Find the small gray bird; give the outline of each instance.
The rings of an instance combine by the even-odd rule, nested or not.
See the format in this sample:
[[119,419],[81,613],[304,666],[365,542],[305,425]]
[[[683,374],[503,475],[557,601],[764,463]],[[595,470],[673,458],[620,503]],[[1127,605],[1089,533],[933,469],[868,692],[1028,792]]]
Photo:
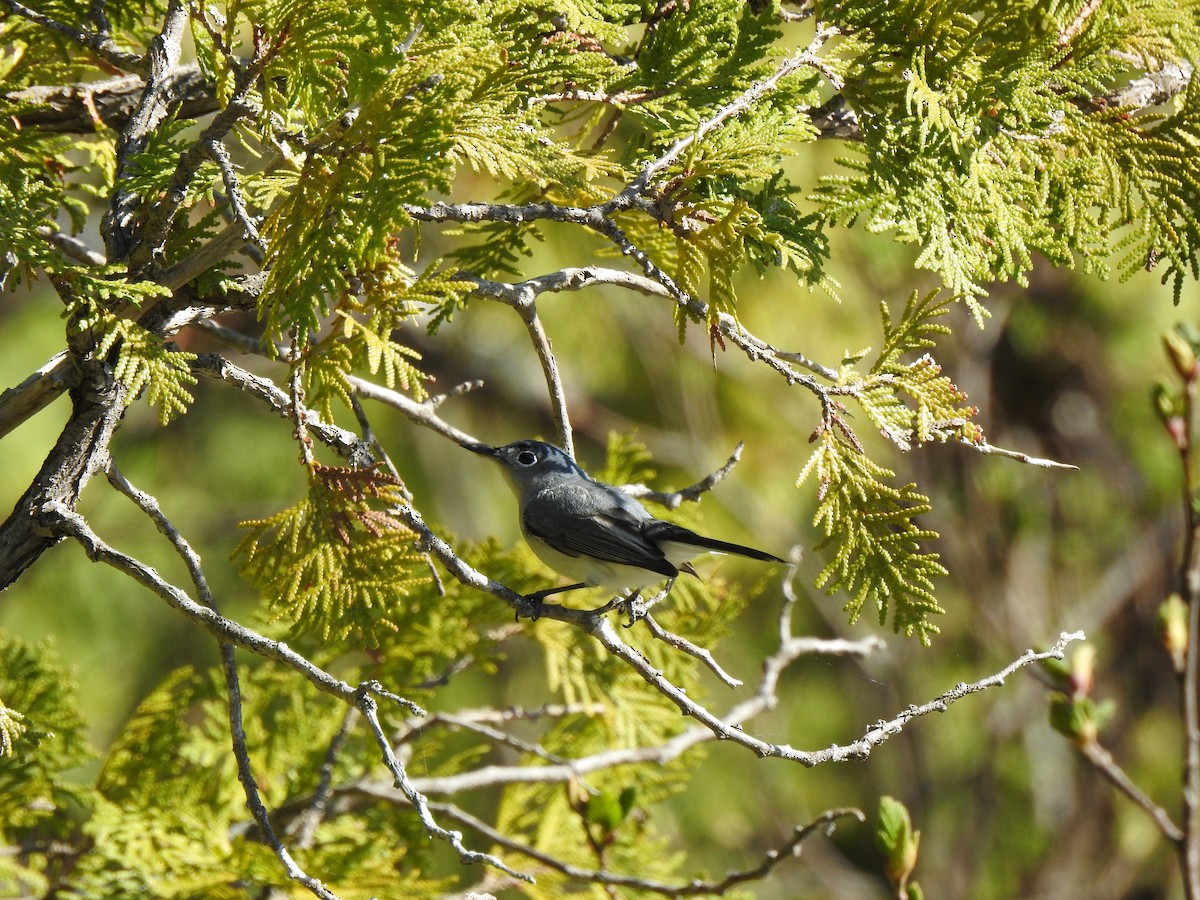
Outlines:
[[544,563],[577,583],[537,592],[528,598],[538,602],[551,595],[596,585],[616,591],[638,590],[665,578],[673,580],[681,571],[696,575],[689,561],[701,552],[730,553],[770,562],[783,562],[779,557],[748,547],[703,536],[686,528],[654,518],[638,501],[616,488],[592,479],[563,449],[535,440],[522,440],[500,447],[469,443],[466,448],[499,461],[518,500],[522,533],[532,549]]

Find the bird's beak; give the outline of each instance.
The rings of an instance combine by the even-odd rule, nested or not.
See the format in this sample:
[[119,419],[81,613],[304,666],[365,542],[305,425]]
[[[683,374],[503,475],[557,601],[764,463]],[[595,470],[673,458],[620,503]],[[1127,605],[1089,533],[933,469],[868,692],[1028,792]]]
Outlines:
[[469,442],[461,445],[466,449],[480,455],[496,458],[498,453],[498,448],[478,442]]

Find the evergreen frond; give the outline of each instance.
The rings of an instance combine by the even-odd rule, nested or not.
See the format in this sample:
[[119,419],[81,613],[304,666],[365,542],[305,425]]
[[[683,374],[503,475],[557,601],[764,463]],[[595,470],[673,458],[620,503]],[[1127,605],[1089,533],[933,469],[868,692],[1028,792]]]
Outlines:
[[69,285],[71,300],[65,314],[70,318],[69,329],[76,334],[91,333],[95,342],[94,353],[101,357],[116,352],[113,376],[127,386],[126,403],[130,403],[145,389],[148,404],[159,407],[159,421],[165,425],[176,415],[186,412],[193,398],[188,388],[197,382],[188,365],[195,355],[178,349],[121,314],[123,307],[135,307],[171,294],[167,289],[155,283],[118,280],[114,277],[124,273],[112,270],[83,272],[76,270],[62,277],[63,285]]
[[265,598],[275,615],[289,617],[294,635],[317,635],[322,642],[352,638],[362,646],[375,647],[397,630],[393,610],[402,607],[413,590],[429,580],[419,553],[412,547],[413,535],[388,510],[389,505],[405,502],[402,485],[386,474],[371,469],[344,469],[315,466],[310,477],[308,496],[298,504],[269,518],[242,523],[249,530],[235,551],[243,574]]
[[[86,724],[77,706],[75,677],[57,662],[51,640],[34,646],[0,629],[0,846],[19,845],[34,834],[64,837],[71,827],[70,809],[90,803],[90,793],[68,772],[95,757],[86,740]],[[12,883],[34,885],[44,874],[33,859],[7,872],[0,868],[0,892]]]
[[894,630],[928,643],[940,628],[929,618],[943,612],[934,597],[933,577],[947,574],[936,553],[922,551],[921,543],[937,539],[937,533],[919,527],[914,519],[930,510],[929,499],[917,492],[914,483],[898,488],[889,483],[896,474],[877,464],[840,434],[826,428],[818,437],[818,446],[798,476],[798,485],[810,479],[816,481],[818,505],[813,522],[824,536],[816,549],[832,548],[832,556],[817,577],[817,586],[831,594],[840,590],[851,596],[845,608],[853,623],[867,604],[875,605],[881,626],[886,623],[890,612]]

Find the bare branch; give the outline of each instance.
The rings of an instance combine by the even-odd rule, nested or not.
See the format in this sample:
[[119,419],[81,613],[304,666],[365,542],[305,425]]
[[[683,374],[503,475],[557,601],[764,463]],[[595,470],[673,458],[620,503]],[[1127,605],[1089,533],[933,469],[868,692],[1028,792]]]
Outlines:
[[78,381],[78,374],[73,361],[68,351],[61,351],[19,384],[0,393],[0,439],[49,404]]
[[694,484],[674,492],[662,492],[656,491],[643,484],[631,484],[619,486],[622,491],[638,499],[648,499],[669,509],[676,509],[684,502],[698,502],[703,494],[711,490],[725,478],[739,461],[744,447],[744,442],[739,442],[728,459],[721,467]]
[[1148,814],[1165,838],[1180,847],[1185,839],[1184,831],[1171,819],[1170,815],[1139,788],[1102,745],[1095,741],[1086,741],[1079,749],[1083,756],[1107,780]]
[[220,615],[209,608],[193,600],[181,589],[167,582],[152,568],[114,549],[95,534],[83,518],[60,503],[49,503],[41,510],[39,516],[42,526],[60,537],[72,537],[80,543],[89,559],[109,565],[151,590],[190,620],[222,641],[230,643],[263,657],[277,661],[297,671],[318,689],[347,702],[353,703],[359,689],[327,673],[281,642],[274,641]]
[[740,687],[743,682],[727,673],[717,662],[709,650],[697,645],[683,637],[663,629],[650,614],[647,613],[639,619],[645,622],[652,635],[657,639],[672,647],[698,659],[708,667],[723,683],[732,688]]
[[348,376],[347,380],[354,388],[358,396],[383,403],[399,411],[414,423],[430,429],[451,439],[461,446],[479,443],[474,437],[442,420],[434,411],[446,398],[431,398],[423,402],[418,402],[401,393],[354,376]]
[[91,249],[87,244],[75,237],[55,228],[47,226],[38,226],[37,232],[69,258],[73,260],[90,266],[97,267],[105,265],[106,261],[105,257]]
[[492,727],[477,716],[440,712],[428,716],[416,721],[400,735],[396,737],[397,744],[412,741],[417,735],[437,726],[442,725],[473,732],[494,742],[548,761],[557,765],[571,766],[571,760],[548,751],[539,744],[529,742],[496,728]]
[[621,659],[679,708],[682,713],[695,719],[708,728],[719,738],[743,745],[761,757],[774,757],[797,762],[809,768],[826,763],[866,758],[874,748],[902,730],[911,720],[935,712],[943,711],[963,697],[1002,684],[1007,677],[1019,669],[1038,661],[1050,658],[1062,658],[1065,646],[1084,637],[1082,632],[1062,633],[1052,648],[1044,652],[1027,651],[999,672],[974,683],[957,685],[933,700],[920,706],[911,706],[889,721],[879,721],[861,738],[847,745],[835,745],[820,751],[801,751],[789,745],[771,743],[751,735],[730,723],[731,716],[723,721],[670,682],[639,653],[621,640],[606,619],[592,633],[609,652]]
[[961,443],[973,450],[986,455],[996,455],[1015,460],[1035,467],[1052,468],[1068,470],[1078,470],[1078,466],[1071,464],[1059,462],[1048,458],[1035,457],[1020,451],[1011,450],[994,446],[985,441],[975,442],[962,439]]
[[151,134],[166,116],[169,98],[168,87],[171,71],[177,66],[181,52],[182,38],[188,20],[186,4],[179,0],[170,0],[160,33],[151,41],[147,54],[149,63],[145,85],[133,114],[119,136],[117,147],[116,189],[101,224],[108,260],[114,263],[125,259],[131,249],[135,215],[139,201],[138,194],[125,190],[122,186],[134,173],[132,158],[144,149]]
[[475,830],[491,841],[513,852],[521,853],[554,870],[581,882],[622,887],[673,897],[712,895],[723,895],[736,886],[766,878],[786,859],[799,857],[803,841],[818,830],[830,828],[838,819],[852,817],[863,823],[865,817],[861,811],[851,808],[829,810],[805,826],[796,828],[791,838],[781,847],[768,851],[758,865],[748,870],[731,872],[719,881],[707,882],[695,879],[685,883],[671,884],[641,877],[578,867],[503,834],[478,818],[451,804],[433,804],[435,810]]
[[427,832],[449,843],[458,853],[465,864],[485,863],[525,882],[534,883],[533,876],[514,870],[493,855],[467,849],[463,843],[461,833],[447,830],[438,825],[432,815],[427,799],[415,788],[395,754],[379,722],[376,701],[369,690],[360,690],[356,698],[356,706],[370,726],[383,755],[385,764],[392,775],[396,786],[411,803]]
[[[222,379],[266,403],[280,416],[290,420],[293,416],[292,401],[288,394],[268,379],[252,374],[215,353],[200,356],[191,362],[191,369],[194,373]],[[369,446],[354,433],[323,422],[316,413],[305,409],[305,427],[322,441],[356,466],[370,465],[371,455]]]
[[237,175],[234,169],[232,160],[226,148],[219,138],[210,138],[205,145],[209,156],[217,165],[221,173],[235,221],[242,225],[246,238],[265,253],[266,246],[244,203]]

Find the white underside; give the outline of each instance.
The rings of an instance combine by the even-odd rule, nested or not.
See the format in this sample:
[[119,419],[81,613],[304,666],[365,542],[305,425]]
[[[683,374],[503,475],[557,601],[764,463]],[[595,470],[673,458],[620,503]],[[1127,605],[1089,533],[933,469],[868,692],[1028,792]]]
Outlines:
[[[526,535],[527,541],[539,559],[551,568],[574,581],[618,592],[641,589],[666,580],[665,576],[649,570],[585,557],[572,556],[559,552],[537,537]],[[671,542],[666,542],[660,545],[668,561],[678,568],[702,552],[712,552],[690,545]]]

